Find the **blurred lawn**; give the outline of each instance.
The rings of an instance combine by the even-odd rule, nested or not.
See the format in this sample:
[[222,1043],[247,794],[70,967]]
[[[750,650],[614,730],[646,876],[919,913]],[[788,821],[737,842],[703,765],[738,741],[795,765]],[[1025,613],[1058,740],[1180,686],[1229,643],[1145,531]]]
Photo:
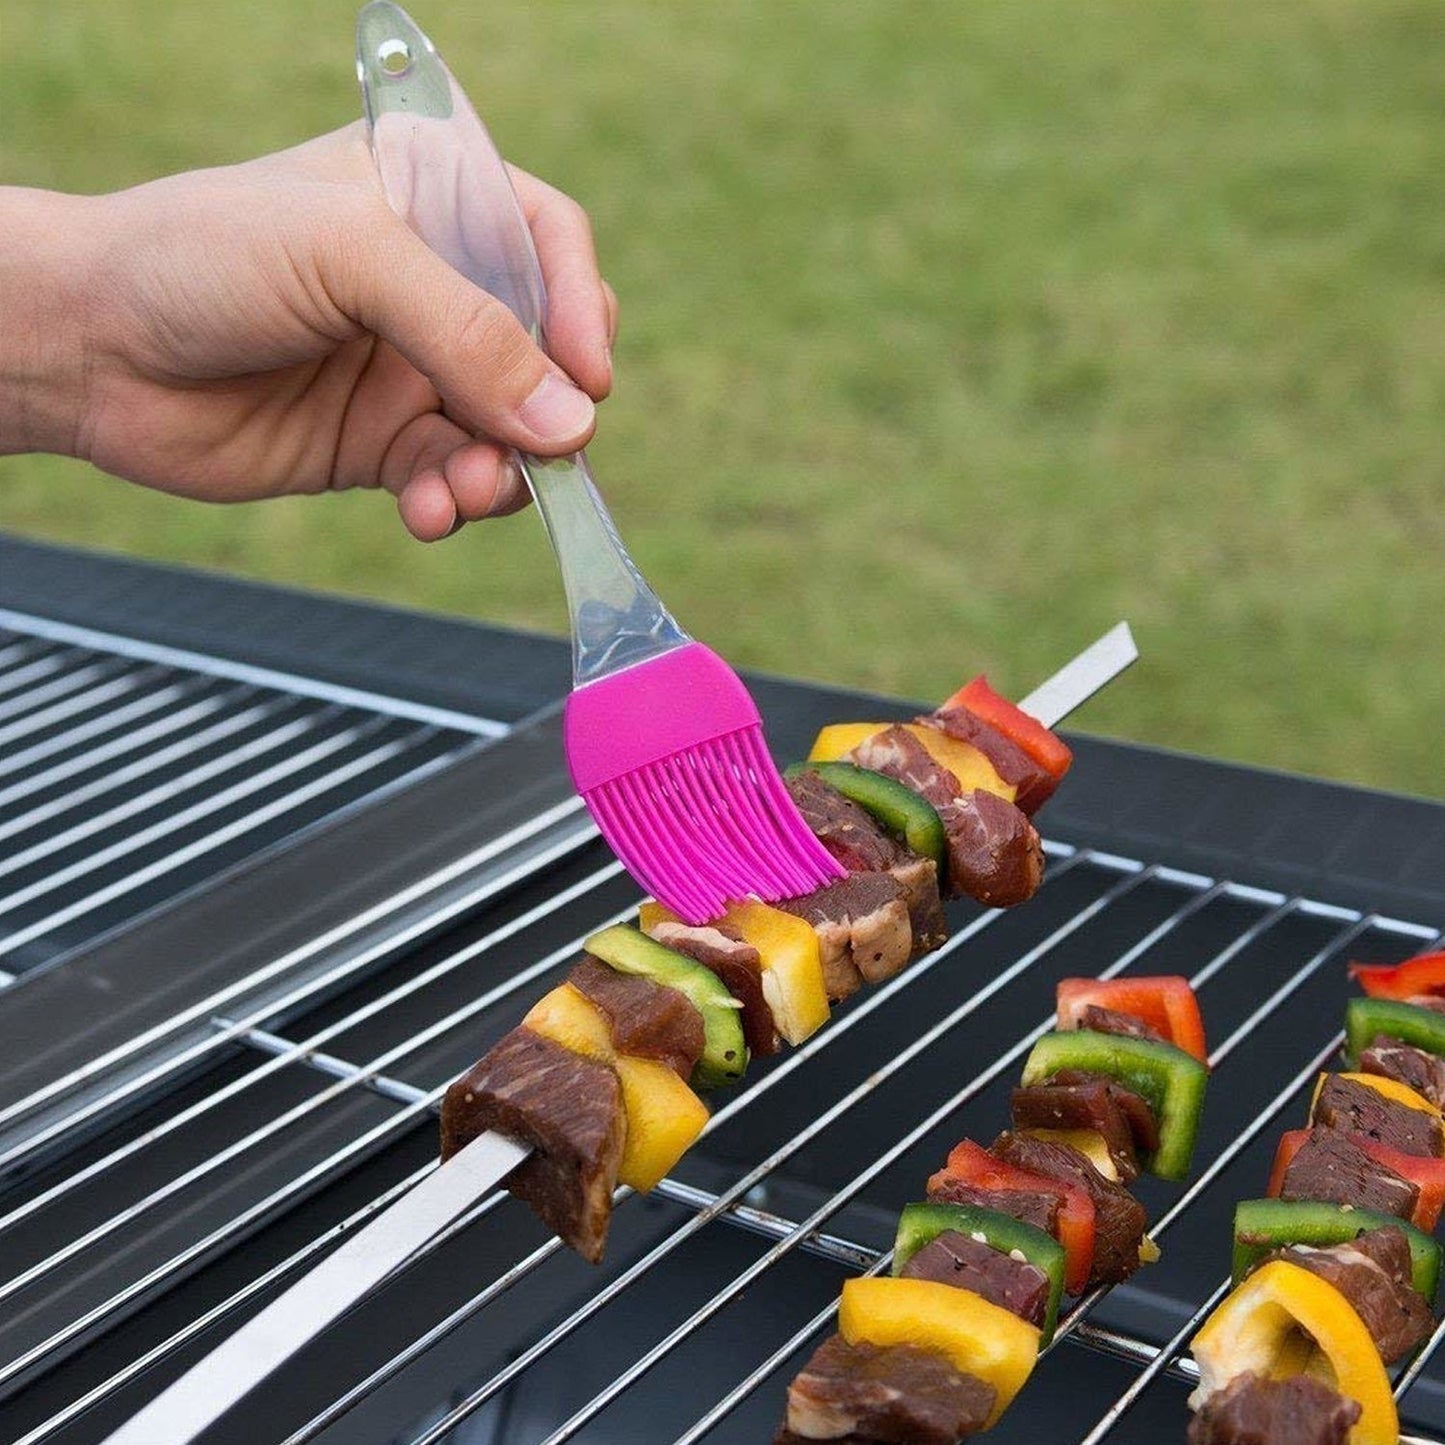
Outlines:
[[[634,553],[685,625],[738,663],[909,695],[938,696],[977,668],[1021,691],[1121,615],[1134,622],[1146,663],[1077,720],[1095,731],[1418,792],[1445,794],[1438,744],[1445,694],[1445,26],[1438,0],[1317,3],[813,3],[522,3],[446,6],[414,4],[510,156],[583,200],[625,311],[615,398],[606,405],[593,459]],[[78,0],[6,7],[0,119],[0,178],[89,191],[275,148],[354,117],[350,2]],[[153,496],[52,458],[0,461],[0,523],[14,531],[552,629],[563,627],[559,588],[533,513],[424,549],[404,538],[386,499],[349,496],[215,510]]]

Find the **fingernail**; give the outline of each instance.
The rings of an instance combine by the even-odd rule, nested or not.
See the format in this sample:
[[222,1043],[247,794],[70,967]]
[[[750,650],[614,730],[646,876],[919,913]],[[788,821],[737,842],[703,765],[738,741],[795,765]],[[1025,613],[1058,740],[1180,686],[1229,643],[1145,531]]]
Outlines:
[[592,424],[594,411],[593,404],[586,394],[552,373],[548,373],[519,408],[519,415],[524,424],[539,437],[565,439],[586,430]]

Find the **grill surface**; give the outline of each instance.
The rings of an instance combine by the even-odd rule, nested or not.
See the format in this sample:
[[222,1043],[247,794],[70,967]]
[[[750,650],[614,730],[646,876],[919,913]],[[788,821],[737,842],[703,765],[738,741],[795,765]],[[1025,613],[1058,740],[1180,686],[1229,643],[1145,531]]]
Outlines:
[[[1200,992],[1215,1063],[1196,1175],[1183,1186],[1140,1181],[1164,1260],[1124,1286],[1081,1300],[995,1436],[1002,1441],[1183,1439],[1188,1333],[1223,1281],[1234,1200],[1259,1193],[1279,1132],[1302,1119],[1314,1075],[1338,1050],[1347,957],[1398,959],[1434,941],[1444,915],[1445,809],[1081,740],[1075,778],[1054,805],[1049,874],[1037,900],[1011,914],[956,908],[951,943],[887,985],[856,997],[805,1047],[754,1065],[744,1087],[718,1096],[709,1133],[654,1196],[620,1203],[607,1262],[594,1271],[554,1244],[524,1208],[497,1194],[207,1436],[207,1441],[451,1442],[768,1440],[790,1375],[827,1326],[843,1278],[885,1265],[896,1215],[959,1136],[993,1137],[1024,1054],[1049,1021],[1054,980],[1069,973],[1187,972]],[[439,1092],[558,980],[587,932],[636,908],[637,892],[600,845],[561,775],[556,717],[545,714],[434,765],[432,774],[217,879],[139,925],[21,980],[0,1003],[0,1439],[95,1441],[298,1272],[432,1166]],[[818,723],[879,702],[766,682],[757,688],[780,753],[795,754]],[[1399,1385],[1406,1425],[1416,1439],[1445,1439],[1439,1332]],[[507,637],[476,632],[470,641],[506,657]],[[1388,856],[1404,828],[1413,847],[1406,867]]]
[[504,735],[507,726],[498,722],[0,609],[0,984],[54,959],[317,822],[430,772],[480,740]]

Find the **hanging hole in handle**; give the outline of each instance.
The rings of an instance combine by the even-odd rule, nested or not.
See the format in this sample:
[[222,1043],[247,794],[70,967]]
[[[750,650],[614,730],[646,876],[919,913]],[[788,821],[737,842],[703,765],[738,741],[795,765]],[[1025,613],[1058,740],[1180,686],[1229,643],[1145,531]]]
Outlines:
[[405,40],[394,38],[381,43],[377,51],[377,60],[385,74],[394,78],[403,76],[411,66],[411,50]]

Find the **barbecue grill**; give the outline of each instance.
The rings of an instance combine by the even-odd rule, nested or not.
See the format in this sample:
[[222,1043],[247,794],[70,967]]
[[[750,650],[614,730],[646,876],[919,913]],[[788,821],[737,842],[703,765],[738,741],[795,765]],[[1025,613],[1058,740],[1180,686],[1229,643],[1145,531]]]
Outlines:
[[[0,1439],[94,1442],[434,1164],[439,1094],[560,978],[585,934],[636,909],[638,892],[605,850],[566,780],[559,737],[568,658],[562,642],[11,541],[0,541],[0,1391]],[[1432,943],[1445,920],[1445,806],[1079,737],[1071,781],[1044,813],[1050,869],[1037,899],[1012,913],[957,906],[949,945],[845,1006],[805,1046],[754,1064],[744,1086],[719,1096],[710,1130],[654,1195],[618,1206],[606,1263],[594,1270],[565,1251],[508,1195],[491,1196],[207,1435],[207,1442],[761,1441],[771,1438],[790,1377],[827,1327],[842,1279],[880,1266],[898,1214],[960,1136],[993,1137],[1030,1042],[1047,1027],[1057,977],[1139,970],[1189,973],[1200,993],[1216,1062],[1195,1174],[1185,1185],[1138,1181],[1164,1259],[1126,1284],[1075,1304],[1027,1388],[992,1435],[1001,1442],[1183,1440],[1189,1330],[1222,1289],[1235,1200],[1260,1194],[1278,1133],[1302,1121],[1313,1076],[1338,1050],[1347,957],[1398,960]],[[750,679],[780,756],[799,756],[824,720],[911,714],[905,704],[768,679]],[[1445,1368],[1434,1359],[1444,1326],[1398,1383],[1408,1438],[1445,1439]]]

